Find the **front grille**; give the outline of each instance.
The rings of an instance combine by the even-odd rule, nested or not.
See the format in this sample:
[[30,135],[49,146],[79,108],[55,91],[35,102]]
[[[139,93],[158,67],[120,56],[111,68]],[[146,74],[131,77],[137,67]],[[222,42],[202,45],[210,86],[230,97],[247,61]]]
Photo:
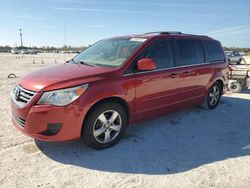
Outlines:
[[11,97],[14,103],[21,108],[22,108],[31,101],[33,97],[34,97],[36,93],[25,89],[19,86],[15,86],[15,87],[11,95]]

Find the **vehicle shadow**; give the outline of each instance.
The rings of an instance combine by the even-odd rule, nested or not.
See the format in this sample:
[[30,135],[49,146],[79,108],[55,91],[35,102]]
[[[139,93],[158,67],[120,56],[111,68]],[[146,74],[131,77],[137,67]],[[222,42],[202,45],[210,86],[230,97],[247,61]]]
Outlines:
[[172,174],[191,170],[200,166],[231,158],[240,157],[250,155],[250,124],[249,120],[250,104],[250,100],[235,98],[227,96],[222,98],[221,104],[215,110],[209,111],[197,107],[179,112],[166,116],[129,128],[121,142],[114,147],[99,151],[91,149],[79,141],[69,142],[51,143],[36,141],[38,148],[48,157],[58,162],[101,171],[141,174],[153,174],[157,175],[164,174]]

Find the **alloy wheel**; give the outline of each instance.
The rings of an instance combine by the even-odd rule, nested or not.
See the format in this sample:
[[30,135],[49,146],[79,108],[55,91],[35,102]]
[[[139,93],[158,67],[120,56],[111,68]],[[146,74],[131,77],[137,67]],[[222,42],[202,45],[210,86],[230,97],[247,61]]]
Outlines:
[[212,106],[216,105],[220,97],[220,90],[218,86],[216,85],[214,85],[211,89],[209,95],[209,101],[208,101],[211,106]]
[[120,114],[116,111],[112,110],[108,110],[100,114],[96,120],[95,121],[93,128],[93,134],[95,139],[100,143],[104,143],[104,144],[112,142],[118,135],[121,129],[122,125],[122,119]]

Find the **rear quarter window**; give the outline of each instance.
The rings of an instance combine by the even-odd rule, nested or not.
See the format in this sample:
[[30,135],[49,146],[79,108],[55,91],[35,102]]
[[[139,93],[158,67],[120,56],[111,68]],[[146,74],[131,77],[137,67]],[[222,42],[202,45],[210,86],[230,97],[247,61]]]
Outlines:
[[211,40],[208,40],[204,41],[206,49],[208,61],[211,62],[224,61],[225,57],[224,58],[224,53],[221,46],[219,42]]

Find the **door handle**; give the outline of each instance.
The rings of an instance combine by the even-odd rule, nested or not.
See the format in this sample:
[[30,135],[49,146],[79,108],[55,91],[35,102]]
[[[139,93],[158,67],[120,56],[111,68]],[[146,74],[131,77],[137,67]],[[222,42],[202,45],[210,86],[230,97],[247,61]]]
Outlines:
[[193,76],[197,73],[193,72],[186,71],[186,72],[181,73],[181,77],[192,76]]
[[172,78],[176,78],[179,77],[179,74],[175,73],[173,73],[169,76]]
[[186,71],[182,73],[183,75],[190,74],[192,72]]

